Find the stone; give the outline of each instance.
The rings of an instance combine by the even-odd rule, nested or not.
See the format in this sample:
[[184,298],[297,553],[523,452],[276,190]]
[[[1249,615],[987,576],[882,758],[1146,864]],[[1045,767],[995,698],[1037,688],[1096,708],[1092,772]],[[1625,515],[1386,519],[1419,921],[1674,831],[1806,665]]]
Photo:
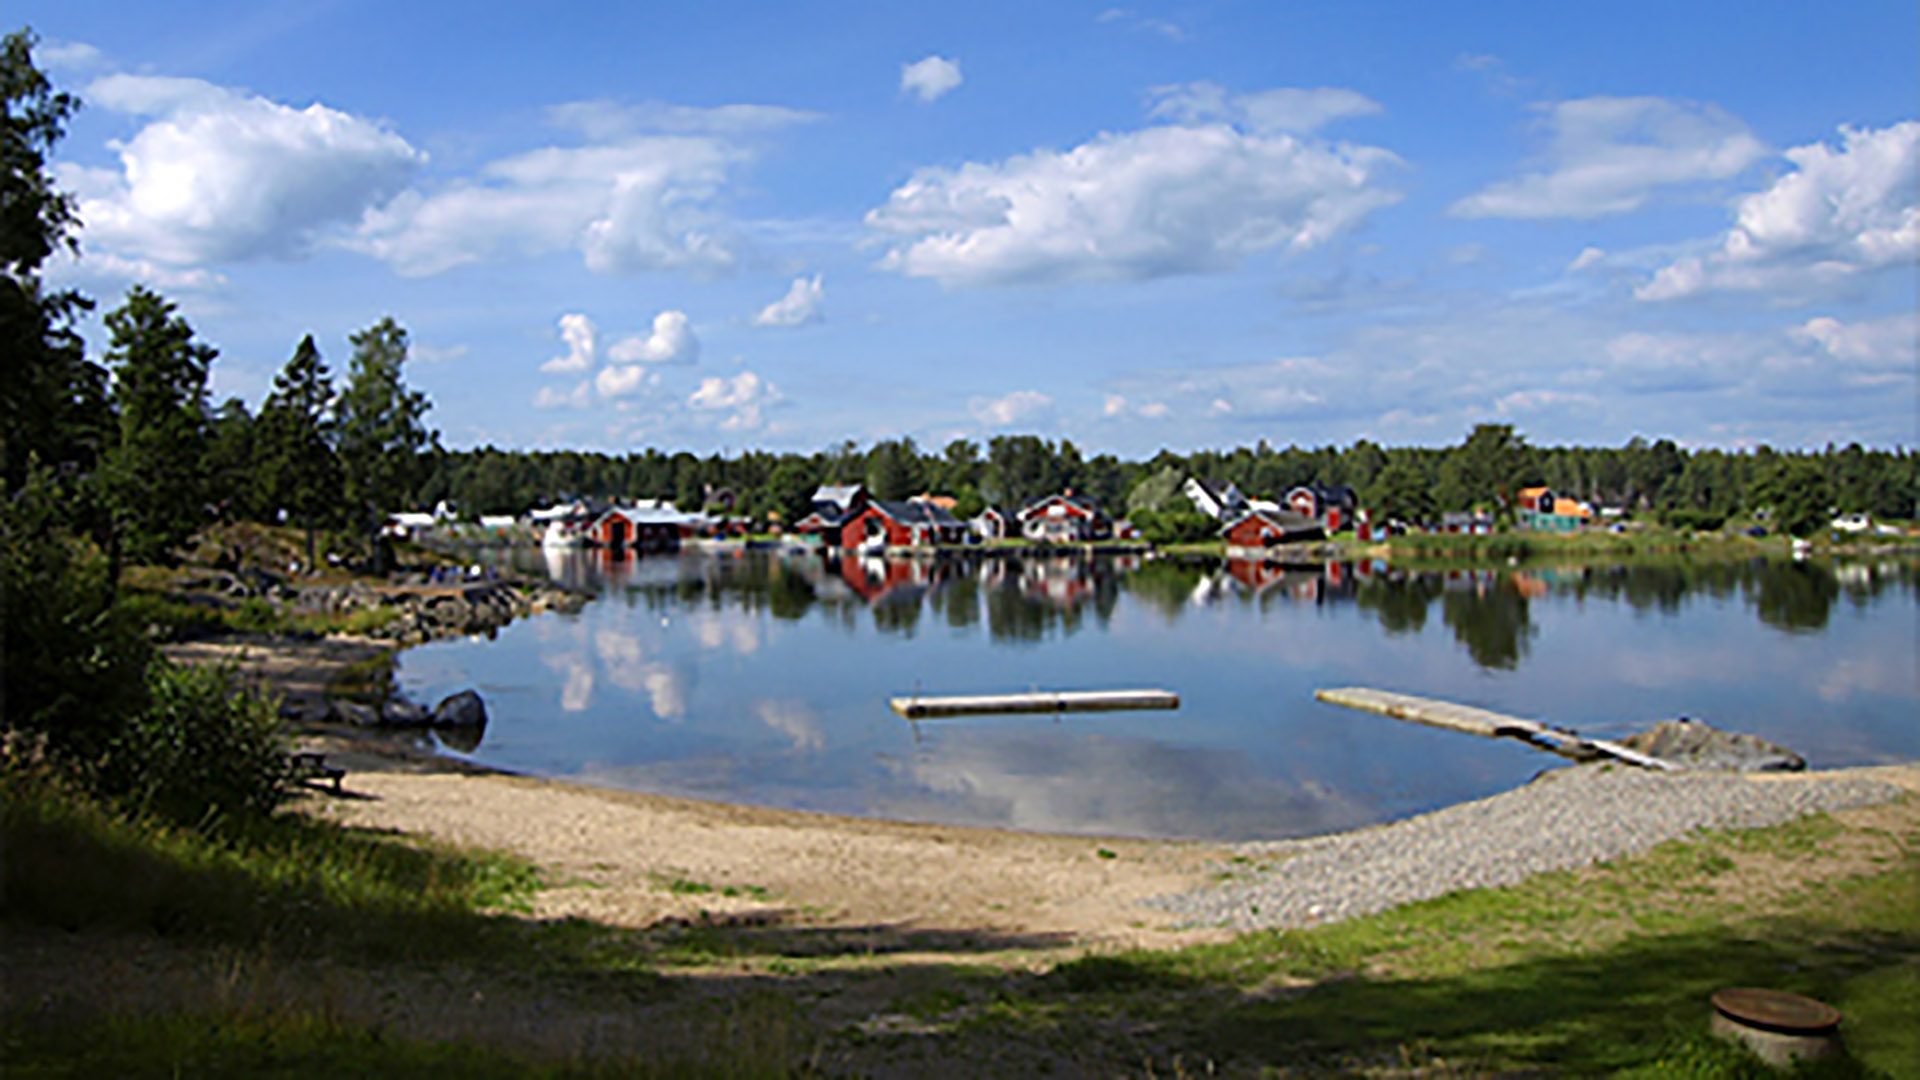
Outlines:
[[445,698],[433,710],[431,719],[434,727],[481,728],[487,721],[486,707],[479,694],[472,690],[465,690]]
[[402,699],[395,699],[387,702],[381,710],[382,721],[388,726],[399,727],[418,727],[427,725],[431,718],[427,710],[418,704]]
[[344,700],[336,700],[332,702],[331,712],[334,719],[339,722],[360,726],[378,726],[381,719],[380,711],[373,706],[359,702]]
[[1800,771],[1806,768],[1805,759],[1794,751],[1754,735],[1723,731],[1703,722],[1684,718],[1662,721],[1649,730],[1621,740],[1629,748],[1692,768],[1746,772],[1765,771]]

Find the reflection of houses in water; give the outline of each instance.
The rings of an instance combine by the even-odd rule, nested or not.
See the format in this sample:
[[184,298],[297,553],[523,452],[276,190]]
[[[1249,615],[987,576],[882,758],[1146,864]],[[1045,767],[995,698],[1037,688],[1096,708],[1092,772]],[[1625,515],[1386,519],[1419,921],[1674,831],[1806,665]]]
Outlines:
[[1375,567],[1331,561],[1320,564],[1284,564],[1257,558],[1231,558],[1226,560],[1220,572],[1195,591],[1195,601],[1202,603],[1227,595],[1236,594],[1266,600],[1272,596],[1298,603],[1319,604],[1353,600],[1360,578],[1373,576],[1377,571]]
[[935,578],[936,563],[927,560],[907,558],[856,557],[850,555],[828,560],[830,571],[836,562],[839,577],[855,595],[870,604],[885,601],[889,603],[918,603]]

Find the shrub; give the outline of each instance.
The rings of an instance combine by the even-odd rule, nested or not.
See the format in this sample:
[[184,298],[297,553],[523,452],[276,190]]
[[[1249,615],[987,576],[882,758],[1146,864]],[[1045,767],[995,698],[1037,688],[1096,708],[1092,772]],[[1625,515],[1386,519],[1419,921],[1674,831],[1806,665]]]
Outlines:
[[268,813],[285,797],[291,783],[275,702],[239,685],[230,669],[181,667],[157,658],[147,671],[148,705],[124,725],[108,748],[97,779],[103,793],[126,800],[133,808],[187,822],[213,816]]
[[1208,515],[1190,510],[1167,510],[1163,511],[1146,511],[1135,515],[1132,521],[1145,539],[1154,544],[1167,544],[1204,541],[1216,539],[1220,524]]

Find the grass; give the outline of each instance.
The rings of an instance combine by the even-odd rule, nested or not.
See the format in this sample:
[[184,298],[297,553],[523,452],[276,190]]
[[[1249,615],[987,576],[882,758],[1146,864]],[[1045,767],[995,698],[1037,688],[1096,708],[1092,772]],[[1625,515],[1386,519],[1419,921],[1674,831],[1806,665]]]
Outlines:
[[169,594],[129,588],[120,601],[159,640],[174,641],[234,632],[269,634],[369,634],[398,618],[399,610],[383,604],[339,613],[293,611],[260,597],[248,598],[235,603],[189,601]]
[[[135,819],[16,777],[2,777],[0,913],[10,923],[146,937],[299,965],[351,964],[355,972],[473,970],[528,1001],[620,1002],[648,1034],[644,1058],[585,1039],[540,1053],[503,1045],[474,1020],[450,1043],[348,1019],[328,1009],[249,1000],[122,1014],[0,1016],[8,1075],[342,1072],[441,1075],[789,1075],[825,1063],[860,1073],[902,1062],[1000,1062],[1012,1074],[1056,1066],[1099,1073],[1199,1074],[1216,1065],[1241,1071],[1482,1073],[1536,1071],[1737,1077],[1762,1075],[1749,1058],[1703,1036],[1707,994],[1743,982],[1804,992],[1844,1011],[1849,1054],[1819,1076],[1920,1076],[1920,866],[1920,834],[1911,803],[1870,820],[1815,817],[1763,830],[1703,833],[1598,867],[1544,875],[1508,888],[1463,892],[1322,928],[1254,933],[1187,949],[1094,952],[1038,972],[1011,942],[960,943],[930,933],[889,947],[923,956],[909,965],[874,949],[870,930],[721,920],[630,931],[577,919],[525,919],[542,883],[532,866],[502,855],[445,849],[293,818],[193,831]],[[678,896],[766,896],[759,888],[664,876],[655,883]],[[912,1018],[897,1031],[867,1021],[884,1015]]]

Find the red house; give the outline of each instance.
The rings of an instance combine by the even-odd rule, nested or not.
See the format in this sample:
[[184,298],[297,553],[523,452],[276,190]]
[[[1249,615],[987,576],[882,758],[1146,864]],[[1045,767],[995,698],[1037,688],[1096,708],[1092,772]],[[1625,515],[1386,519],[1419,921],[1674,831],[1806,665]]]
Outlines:
[[614,550],[626,549],[660,551],[677,549],[682,541],[693,536],[699,523],[699,519],[670,508],[643,508],[615,507],[604,512],[588,529],[589,542]]
[[[968,527],[937,504],[915,500],[901,502],[876,500],[866,502],[863,507],[838,525],[839,547],[898,547],[964,543]],[[832,531],[830,527],[822,531],[831,542]]]
[[1221,533],[1230,548],[1253,549],[1270,547],[1279,544],[1324,539],[1327,531],[1319,522],[1307,516],[1286,510],[1273,511],[1251,511],[1238,516],[1221,529]]

